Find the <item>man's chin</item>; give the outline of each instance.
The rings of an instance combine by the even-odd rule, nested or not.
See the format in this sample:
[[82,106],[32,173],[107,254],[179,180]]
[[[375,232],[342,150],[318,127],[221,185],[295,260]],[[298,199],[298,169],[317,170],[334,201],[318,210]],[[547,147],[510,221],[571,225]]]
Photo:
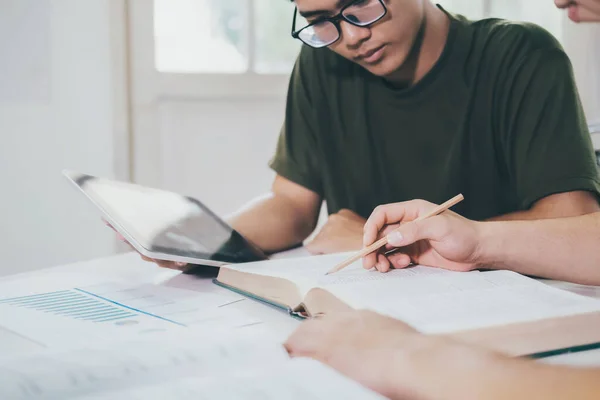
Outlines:
[[375,64],[364,64],[362,65],[366,70],[375,75],[381,77],[386,77],[393,74],[398,68],[393,61],[388,59],[384,59],[379,62]]

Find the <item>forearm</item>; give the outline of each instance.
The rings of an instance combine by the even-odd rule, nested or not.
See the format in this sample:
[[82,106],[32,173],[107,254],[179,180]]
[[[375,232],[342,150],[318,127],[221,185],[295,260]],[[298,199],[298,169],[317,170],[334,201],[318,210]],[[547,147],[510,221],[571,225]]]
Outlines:
[[486,220],[491,222],[498,221],[519,221],[536,220],[548,218],[553,218],[550,216],[548,216],[548,213],[544,211],[540,212],[536,210],[526,210],[524,211],[518,211],[510,213],[497,216]]
[[482,239],[479,248],[480,252],[479,259],[482,266],[497,269],[508,269],[524,274],[585,284],[600,285],[600,230],[600,212],[577,217],[529,221],[493,222],[481,224]]
[[497,400],[542,399],[546,400],[559,399],[596,399],[600,391],[600,370],[580,370],[546,365],[536,362],[509,358],[462,344],[424,337],[416,350],[408,353],[404,350],[395,355],[397,361],[388,368],[396,383],[393,398],[401,399],[406,397],[423,399],[456,400],[480,399]]
[[488,219],[487,221],[525,221],[546,219],[572,217],[581,215],[597,210],[586,210],[586,211],[574,209],[570,207],[565,209],[540,207],[538,208],[533,208],[529,210],[518,211],[502,215]]
[[226,218],[233,228],[264,251],[270,253],[292,247],[302,242],[313,230],[317,219],[309,215],[305,215],[298,211],[294,204],[281,195],[270,193],[251,202],[235,213]]
[[539,200],[529,210],[518,211],[498,216],[488,219],[488,221],[504,221],[533,220],[572,217],[588,214],[600,211],[600,207],[598,203],[598,199],[592,193],[581,191],[561,193],[548,196]]

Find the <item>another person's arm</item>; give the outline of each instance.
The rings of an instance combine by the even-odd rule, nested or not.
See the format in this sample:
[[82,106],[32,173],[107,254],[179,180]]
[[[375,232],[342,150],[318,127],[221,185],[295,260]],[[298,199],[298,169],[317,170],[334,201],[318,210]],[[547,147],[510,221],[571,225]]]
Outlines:
[[506,269],[524,274],[579,283],[600,285],[600,212],[576,217],[532,221],[478,222],[469,220],[451,211],[420,221],[413,220],[434,208],[434,204],[420,200],[379,206],[370,217],[365,225],[364,246],[369,245],[396,228],[401,224],[398,233],[390,234],[388,238],[390,244],[387,249],[399,248],[399,252],[386,257],[382,252],[372,253],[364,258],[365,269],[375,267],[381,271],[387,271],[391,267],[404,268],[412,262],[459,271],[466,271],[479,268]]
[[447,400],[486,399],[490,400],[569,399],[597,399],[600,393],[600,369],[580,369],[545,365],[537,362],[511,358],[439,337],[422,335],[402,322],[367,311],[354,311],[308,321],[302,324],[284,344],[292,356],[314,358],[331,366],[343,374],[392,399],[405,398]]
[[480,240],[480,263],[488,268],[512,270],[523,274],[590,285],[600,285],[600,212],[577,217],[530,221],[500,222],[484,223]]
[[594,193],[585,191],[572,191],[569,192],[553,194],[545,197],[537,201],[527,210],[513,212],[488,219],[488,221],[520,221],[553,218],[572,217],[600,211],[597,197]]

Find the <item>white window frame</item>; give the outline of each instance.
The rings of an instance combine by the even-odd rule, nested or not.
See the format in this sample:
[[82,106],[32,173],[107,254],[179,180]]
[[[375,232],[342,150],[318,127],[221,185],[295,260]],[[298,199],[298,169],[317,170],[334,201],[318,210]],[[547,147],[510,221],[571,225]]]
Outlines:
[[[151,78],[145,82],[153,82],[153,90],[158,98],[191,99],[195,100],[208,99],[241,99],[280,98],[286,93],[290,74],[260,74],[252,71],[255,51],[254,34],[254,0],[248,0],[248,33],[250,38],[248,42],[249,49],[248,71],[241,73],[216,74],[212,73],[173,73],[157,71],[155,67],[153,13],[153,0],[129,0],[129,12],[133,74]],[[289,41],[295,40],[290,36]]]

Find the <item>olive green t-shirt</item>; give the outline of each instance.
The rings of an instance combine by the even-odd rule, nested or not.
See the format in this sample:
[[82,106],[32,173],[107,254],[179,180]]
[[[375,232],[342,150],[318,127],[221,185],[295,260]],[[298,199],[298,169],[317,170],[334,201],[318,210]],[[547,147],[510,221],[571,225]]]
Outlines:
[[346,207],[367,218],[377,205],[420,198],[439,204],[461,192],[466,199],[453,209],[465,216],[479,220],[529,208],[538,200],[551,194],[580,190],[600,193],[600,182],[591,141],[577,91],[570,62],[560,45],[548,32],[532,24],[493,19],[474,21],[449,14],[451,21],[448,39],[440,58],[432,69],[421,81],[407,89],[393,88],[383,79],[327,49],[314,49],[304,46],[294,67],[289,86],[285,119],[275,154],[269,164],[278,174],[319,194],[326,200],[329,214]]

